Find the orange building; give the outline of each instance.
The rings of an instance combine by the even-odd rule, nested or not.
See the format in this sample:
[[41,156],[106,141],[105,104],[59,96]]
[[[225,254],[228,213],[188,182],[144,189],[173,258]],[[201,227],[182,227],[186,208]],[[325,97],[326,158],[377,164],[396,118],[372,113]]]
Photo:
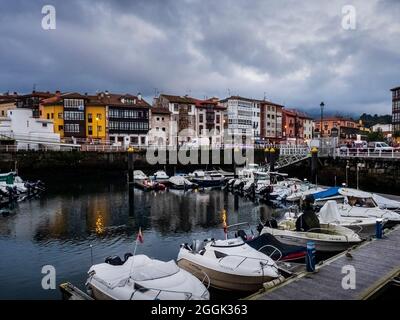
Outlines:
[[[347,128],[358,129],[359,125],[357,122],[351,119],[337,116],[338,117],[331,117],[323,118],[322,135],[322,136],[327,137],[331,136],[332,130],[334,128],[338,129],[343,128]],[[315,120],[315,130],[316,132],[320,132],[321,128],[321,121],[322,120],[319,119]]]

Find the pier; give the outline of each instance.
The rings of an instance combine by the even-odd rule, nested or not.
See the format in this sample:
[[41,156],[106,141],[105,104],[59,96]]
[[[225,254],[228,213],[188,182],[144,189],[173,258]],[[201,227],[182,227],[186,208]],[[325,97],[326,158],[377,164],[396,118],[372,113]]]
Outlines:
[[[380,290],[400,275],[400,248],[398,244],[400,243],[400,226],[396,226],[393,230],[387,231],[382,239],[373,239],[327,260],[318,265],[314,273],[303,272],[271,288],[267,288],[262,292],[257,293],[249,297],[250,300],[332,300],[340,299],[343,300],[364,300],[372,298]],[[350,288],[346,289],[342,288],[342,282],[347,273],[343,271],[353,267],[355,271],[355,284],[354,289]]]

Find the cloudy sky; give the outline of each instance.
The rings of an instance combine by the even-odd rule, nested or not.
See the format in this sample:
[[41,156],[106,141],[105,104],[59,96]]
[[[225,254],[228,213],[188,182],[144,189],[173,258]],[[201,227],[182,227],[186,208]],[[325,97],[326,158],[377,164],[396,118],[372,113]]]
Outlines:
[[[200,98],[214,96],[225,98],[229,93],[262,99],[265,95],[267,99],[289,106],[310,110],[318,107],[323,100],[328,111],[386,113],[391,112],[391,98],[389,89],[400,84],[400,0],[343,1],[339,0],[242,0],[172,0],[106,1],[70,0],[66,1],[0,0],[0,92],[10,91],[29,92],[35,83],[37,90],[55,90],[89,92],[100,90],[135,93],[140,92],[151,100],[156,91],[181,95],[189,94]],[[56,30],[42,30],[42,6],[52,4],[56,10]],[[347,13],[342,13],[343,5],[353,5],[356,13],[356,29],[346,30],[341,22],[349,22]]]

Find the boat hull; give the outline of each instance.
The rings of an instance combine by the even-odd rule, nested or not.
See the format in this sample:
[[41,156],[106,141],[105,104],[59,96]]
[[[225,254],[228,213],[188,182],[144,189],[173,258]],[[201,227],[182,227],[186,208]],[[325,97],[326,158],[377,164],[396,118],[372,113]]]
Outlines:
[[328,239],[324,240],[312,238],[306,236],[307,232],[292,232],[288,233],[283,230],[266,227],[264,227],[262,233],[270,233],[281,242],[289,245],[293,245],[306,247],[308,242],[314,242],[316,251],[323,252],[340,252],[345,250],[355,245],[360,243],[360,241],[338,241]]
[[187,271],[191,273],[199,279],[202,280],[204,277],[204,273],[206,273],[210,280],[210,286],[217,289],[224,290],[233,291],[254,292],[262,288],[264,283],[274,279],[268,276],[248,276],[232,274],[208,268],[200,264],[188,260],[182,257],[178,262],[178,266]]

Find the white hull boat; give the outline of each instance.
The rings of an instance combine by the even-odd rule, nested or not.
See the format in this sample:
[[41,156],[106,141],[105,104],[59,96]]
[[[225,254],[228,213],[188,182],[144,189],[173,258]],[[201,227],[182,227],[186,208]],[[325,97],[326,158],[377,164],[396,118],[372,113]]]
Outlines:
[[[376,218],[372,218],[368,217],[367,218],[359,217],[345,217],[340,215],[337,203],[333,200],[328,200],[318,213],[320,222],[327,224],[333,224],[349,228],[353,230],[363,238],[368,237],[376,233]],[[385,219],[382,223],[386,223]]]
[[278,268],[273,260],[266,255],[254,249],[248,245],[240,238],[224,240],[214,240],[202,242],[198,241],[194,243],[191,247],[187,244],[181,246],[178,257],[178,265],[182,268],[190,272],[200,279],[203,273],[207,274],[210,280],[210,285],[215,288],[223,290],[228,290],[252,292],[259,290],[264,283],[279,277]]
[[123,264],[118,264],[103,263],[92,266],[88,272],[89,276],[86,284],[89,295],[98,300],[209,300],[209,293],[205,285],[190,273],[178,267],[174,261],[165,262],[153,259],[143,255],[130,256]]
[[184,177],[182,176],[172,176],[174,177],[170,177],[168,181],[172,189],[179,189],[177,190],[189,189],[193,188],[195,185]]
[[363,240],[351,229],[336,225],[320,223],[320,228],[304,232],[302,231],[296,231],[295,219],[288,219],[279,223],[278,228],[273,228],[266,226],[262,229],[261,234],[267,233],[271,234],[281,242],[290,245],[294,245],[306,247],[308,242],[311,241],[315,243],[316,250],[322,252],[337,252],[345,250],[354,245],[358,244]]

